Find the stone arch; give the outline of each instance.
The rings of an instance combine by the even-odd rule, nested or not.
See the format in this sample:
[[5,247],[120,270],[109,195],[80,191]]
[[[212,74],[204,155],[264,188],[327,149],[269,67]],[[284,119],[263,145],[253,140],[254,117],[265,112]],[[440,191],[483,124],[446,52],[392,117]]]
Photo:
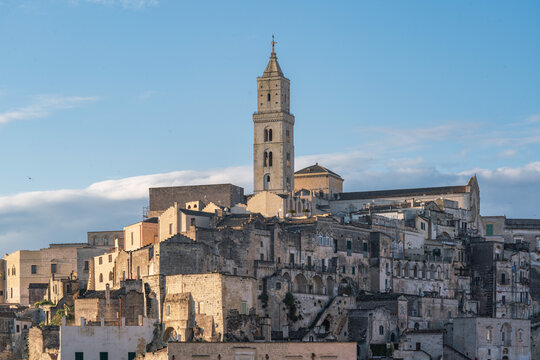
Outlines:
[[442,270],[440,266],[437,266],[436,273],[436,280],[441,280],[442,278]]
[[290,282],[291,281],[291,277],[288,272],[286,272],[282,274],[282,277],[288,281]]
[[300,293],[307,293],[307,280],[303,274],[299,274],[295,276],[293,284],[293,292]]
[[349,278],[342,278],[339,283],[338,290],[338,295],[352,295],[353,289],[351,285],[352,280]]
[[510,324],[506,322],[501,326],[501,340],[503,344],[503,346],[512,346],[512,328]]
[[173,327],[168,327],[165,331],[163,337],[163,341],[167,342],[169,341],[173,341],[177,340],[177,334]]
[[315,294],[319,294],[319,295],[324,293],[324,286],[323,281],[320,276],[317,275],[312,278],[313,289],[313,293]]
[[327,293],[328,295],[333,297],[335,293],[334,289],[335,285],[335,283],[332,277],[328,276],[326,282],[326,287]]

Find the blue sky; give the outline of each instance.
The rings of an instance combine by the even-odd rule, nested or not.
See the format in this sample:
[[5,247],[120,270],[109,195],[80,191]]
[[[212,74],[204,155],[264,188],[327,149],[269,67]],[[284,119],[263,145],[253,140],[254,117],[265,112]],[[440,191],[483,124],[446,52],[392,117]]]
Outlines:
[[333,2],[269,1],[73,0],[0,0],[0,243],[11,252],[17,243],[32,249],[51,242],[84,241],[86,230],[121,228],[140,219],[149,186],[233,181],[251,191],[252,131],[251,115],[256,108],[256,77],[262,73],[269,57],[271,35],[276,34],[276,49],[282,69],[291,80],[291,108],[296,117],[295,135],[296,169],[317,161],[344,176],[347,191],[464,184],[473,173],[479,174],[483,215],[505,214],[511,217],[540,217],[540,85],[540,4],[536,1],[367,1]]

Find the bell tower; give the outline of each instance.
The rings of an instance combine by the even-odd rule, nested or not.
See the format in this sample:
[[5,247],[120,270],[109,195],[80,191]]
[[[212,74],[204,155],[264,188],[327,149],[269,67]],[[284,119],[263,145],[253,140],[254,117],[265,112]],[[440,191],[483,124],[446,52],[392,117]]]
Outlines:
[[265,191],[282,194],[287,194],[294,191],[294,117],[290,112],[290,80],[285,77],[279,65],[274,48],[275,42],[272,36],[272,50],[268,64],[262,76],[257,78],[257,112],[253,114],[254,130],[254,158],[253,162],[254,172],[254,193]]

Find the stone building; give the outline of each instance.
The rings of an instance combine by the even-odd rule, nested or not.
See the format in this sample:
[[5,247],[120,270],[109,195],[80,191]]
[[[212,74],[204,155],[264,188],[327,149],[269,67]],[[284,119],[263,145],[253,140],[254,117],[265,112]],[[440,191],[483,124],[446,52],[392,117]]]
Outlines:
[[128,226],[124,228],[124,240],[125,238],[124,250],[128,251],[133,250],[152,244],[156,244],[159,240],[159,229],[158,218],[154,217],[136,223]]
[[106,248],[98,248],[82,243],[74,244],[52,244],[47,248],[36,250],[20,250],[5,256],[6,276],[4,283],[5,292],[3,300],[7,303],[17,303],[23,305],[31,305],[45,297],[50,278],[54,275],[59,277],[82,276],[81,283],[85,283],[84,278],[88,273],[88,265],[91,257],[98,253],[106,252]]
[[531,360],[530,339],[530,321],[522,319],[508,319],[477,317],[471,318],[458,318],[454,319],[453,324],[452,337],[449,341],[451,346],[470,358],[487,359],[497,359],[508,360],[512,359],[521,360]]
[[333,194],[343,193],[343,178],[336,173],[316,163],[316,164],[305,168],[295,172],[294,176],[295,182],[295,187],[294,191],[295,193],[302,190],[308,190],[311,196],[315,196],[333,198]]
[[531,306],[529,281],[530,277],[530,258],[527,244],[511,244],[494,241],[478,241],[470,243],[470,263],[472,280],[471,291],[474,298],[479,301],[479,315],[500,318],[516,318],[527,319],[531,314]]
[[225,360],[257,360],[262,359],[266,360],[279,359],[311,360],[316,359],[357,359],[356,343],[350,342],[313,343],[305,342],[235,342],[237,343],[196,342],[188,343],[170,342],[165,350],[157,351],[153,353],[148,353],[138,359],[153,360],[184,360],[198,358],[220,359]]
[[[218,184],[214,185],[203,185],[181,186],[169,187],[149,188],[149,206],[148,217],[150,218],[159,216],[164,211],[173,206],[175,202],[179,204],[184,204],[191,202],[200,201],[201,205],[205,206],[212,202],[217,205],[230,208],[239,203],[245,203],[244,194],[244,188],[230,184]],[[203,209],[200,206],[199,209],[191,209],[199,211]]]

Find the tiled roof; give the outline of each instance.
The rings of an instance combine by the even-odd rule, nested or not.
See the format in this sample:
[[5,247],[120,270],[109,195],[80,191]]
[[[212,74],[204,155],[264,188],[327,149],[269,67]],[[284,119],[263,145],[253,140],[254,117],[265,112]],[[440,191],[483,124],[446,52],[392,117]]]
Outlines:
[[341,176],[334,172],[316,163],[315,165],[309,166],[296,172],[295,171],[295,175],[316,174],[322,174],[320,173],[333,175],[338,177],[341,178]]
[[417,188],[405,189],[385,190],[358,192],[350,192],[340,193],[336,195],[336,200],[350,200],[367,199],[382,198],[423,196],[428,195],[439,195],[448,194],[467,193],[467,186],[446,186],[444,187]]

